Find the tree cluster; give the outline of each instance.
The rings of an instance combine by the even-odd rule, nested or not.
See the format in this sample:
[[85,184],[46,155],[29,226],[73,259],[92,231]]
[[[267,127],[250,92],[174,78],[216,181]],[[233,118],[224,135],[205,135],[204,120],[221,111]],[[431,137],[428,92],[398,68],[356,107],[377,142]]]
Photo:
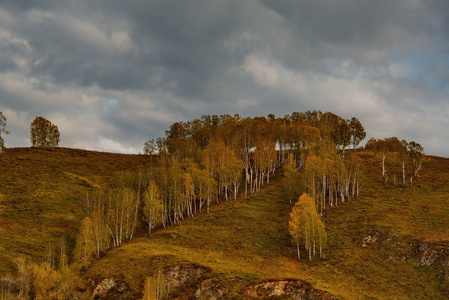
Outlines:
[[[302,113],[295,112],[280,119],[271,114],[266,117],[242,118],[238,115],[205,116],[191,121],[174,123],[166,133],[165,138],[148,141],[145,145],[144,152],[150,155],[158,154],[161,163],[154,179],[161,192],[162,205],[165,209],[164,219],[174,223],[179,222],[184,215],[191,216],[191,212],[196,210],[197,204],[190,199],[198,199],[200,210],[202,204],[201,195],[202,179],[194,174],[205,171],[205,178],[210,178],[214,184],[213,193],[207,187],[207,195],[216,195],[216,201],[237,195],[241,181],[242,168],[245,195],[257,193],[263,184],[269,183],[270,175],[279,167],[284,166],[284,185],[290,200],[297,197],[303,177],[305,177],[308,189],[314,200],[314,208],[322,212],[329,206],[337,205],[339,197],[343,202],[348,196],[358,196],[363,167],[357,154],[342,155],[351,144],[354,150],[366,136],[365,129],[356,117],[346,120],[330,112],[309,111]],[[181,173],[187,174],[185,180],[181,181]],[[205,200],[208,206],[212,196],[208,196]],[[304,169],[301,175],[299,169]]]
[[[358,119],[354,117],[350,120],[346,120],[332,113],[307,112],[303,114],[293,114],[295,121],[289,123],[289,135],[293,139],[286,139],[285,145],[280,147],[280,153],[288,153],[287,157],[280,155],[280,165],[283,161],[284,173],[283,184],[289,199],[297,197],[303,188],[303,181],[310,196],[304,194],[292,211],[290,223],[290,232],[297,247],[299,259],[300,240],[309,252],[309,260],[315,252],[315,243],[320,244],[320,255],[326,238],[326,233],[318,215],[333,206],[337,206],[339,200],[343,202],[350,197],[357,197],[359,193],[364,169],[361,159],[355,150],[358,145],[366,135],[363,127]],[[354,153],[343,152],[351,143]],[[310,243],[314,243],[312,247]]]
[[304,172],[308,191],[315,202],[317,208],[321,213],[329,207],[338,206],[338,199],[342,202],[349,197],[358,197],[360,189],[360,182],[363,175],[364,169],[361,159],[357,154],[349,154],[344,156],[340,156],[332,145],[322,147],[320,151],[308,155],[305,161]]
[[73,299],[79,297],[78,289],[81,284],[78,265],[76,264],[69,265],[67,262],[66,248],[63,242],[59,247],[49,248],[48,253],[47,260],[41,263],[34,263],[22,256],[18,257],[16,262],[17,272],[17,276],[5,276],[0,279],[0,299]]
[[108,188],[107,192],[100,190],[88,192],[83,202],[83,211],[85,216],[81,223],[74,251],[74,260],[83,268],[87,268],[93,260],[112,247],[120,247],[124,241],[132,240],[139,222],[141,202],[141,188],[139,185],[135,186],[135,175],[130,173],[121,173]]
[[232,153],[242,163],[245,186],[245,195],[257,192],[264,183],[269,181],[269,176],[275,169],[283,164],[288,154],[292,154],[299,167],[303,165],[307,154],[318,146],[320,140],[326,139],[333,142],[339,149],[344,150],[352,143],[354,150],[366,134],[364,129],[359,120],[355,118],[346,120],[330,112],[323,113],[319,111],[308,111],[303,113],[295,112],[286,116],[276,118],[272,113],[266,117],[243,118],[238,115],[232,116],[228,115],[212,116],[206,115],[201,118],[186,122],[178,122],[171,125],[164,138],[160,138],[146,142],[144,152],[148,154],[159,154],[166,153],[182,158],[187,157],[200,165],[204,156],[203,152],[211,142],[222,143],[229,149],[228,153]]
[[289,199],[297,197],[302,189],[302,181],[306,185],[305,187],[315,202],[316,207],[320,213],[333,206],[338,206],[338,201],[344,202],[348,197],[358,197],[360,190],[361,182],[364,172],[364,167],[361,159],[357,153],[348,153],[343,155],[338,150],[333,142],[326,138],[317,141],[317,146],[304,153],[303,156],[304,162],[299,165],[294,158],[293,155],[289,155],[284,166],[284,174],[283,183]]
[[[340,186],[354,178],[345,173],[337,179],[331,166],[321,167],[321,159],[338,160],[337,145],[342,151],[353,141],[354,148],[358,145],[360,137],[364,135],[363,127],[357,125],[356,119],[345,120],[334,114],[311,111],[304,113],[294,113],[281,118],[270,115],[268,117],[242,118],[238,115],[204,116],[200,119],[172,124],[163,137],[145,143],[143,152],[151,156],[152,166],[150,170],[142,171],[138,174],[123,174],[105,191],[94,191],[89,193],[84,202],[85,215],[76,244],[75,255],[76,260],[82,267],[88,267],[92,260],[110,247],[120,247],[122,242],[132,238],[141,219],[147,224],[149,234],[158,226],[174,225],[205,210],[209,213],[210,203],[231,200],[235,201],[239,192],[244,186],[245,194],[250,196],[259,191],[263,185],[269,183],[271,174],[279,167],[285,164],[287,177],[284,181],[292,200],[299,191],[298,185],[302,178],[298,168],[304,167],[317,180],[309,182],[314,188],[312,192],[320,196],[316,206],[323,210],[326,203],[333,205],[335,196],[328,196],[329,193],[348,193],[348,187],[342,192]],[[324,145],[334,150],[327,152],[321,149]],[[314,162],[310,157],[319,157],[320,162]],[[320,179],[326,176],[324,184]],[[321,185],[326,191],[320,190]]]
[[[399,164],[401,169],[403,186],[406,186],[407,171],[411,174],[410,181],[412,183],[414,177],[419,177],[419,171],[421,170],[424,159],[424,149],[420,144],[413,141],[409,142],[405,140],[400,140],[396,137],[389,137],[391,138],[379,139],[370,138],[366,144],[364,149],[374,151],[379,156],[382,169],[382,177],[386,183],[388,178],[387,173],[388,170],[387,165],[387,157],[392,156],[391,163],[392,165]],[[396,184],[395,176],[394,174],[394,183]]]

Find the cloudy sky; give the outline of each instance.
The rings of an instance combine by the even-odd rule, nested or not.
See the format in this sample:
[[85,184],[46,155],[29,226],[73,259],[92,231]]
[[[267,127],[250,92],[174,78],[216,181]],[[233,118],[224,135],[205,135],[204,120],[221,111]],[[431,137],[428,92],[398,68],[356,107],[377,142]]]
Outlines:
[[39,114],[58,126],[61,133],[61,146],[125,153],[140,153],[147,139],[161,137],[172,122],[199,118],[205,114],[239,114],[243,116],[255,116],[273,113],[277,116],[309,110],[331,111],[347,118],[356,116],[365,127],[368,137],[382,138],[392,136],[421,142],[426,153],[449,157],[449,1],[442,0],[366,1],[354,0],[330,1],[259,1],[131,0],[66,0],[1,0],[0,5],[0,109],[7,118],[7,129],[12,133],[4,138],[6,147],[29,147],[29,123]]

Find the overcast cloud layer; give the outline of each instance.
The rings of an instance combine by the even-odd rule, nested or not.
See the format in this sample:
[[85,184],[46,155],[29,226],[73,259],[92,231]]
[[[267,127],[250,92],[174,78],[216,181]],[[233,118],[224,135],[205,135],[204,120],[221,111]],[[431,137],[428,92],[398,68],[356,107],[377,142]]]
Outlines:
[[296,111],[317,110],[334,112],[346,118],[355,116],[360,119],[370,137],[382,138],[392,136],[420,142],[427,153],[449,157],[449,142],[447,130],[449,126],[449,1],[410,0],[398,1],[257,1],[253,0],[237,1],[123,1],[119,0],[77,1],[42,0],[38,1],[1,0],[0,5],[0,109],[7,118],[7,128],[12,133],[4,138],[7,147],[29,146],[29,123],[39,114],[58,126],[61,133],[61,146],[127,153],[141,153],[145,140],[162,136],[171,123],[198,118],[205,114],[238,114],[248,116],[274,114],[279,117]]

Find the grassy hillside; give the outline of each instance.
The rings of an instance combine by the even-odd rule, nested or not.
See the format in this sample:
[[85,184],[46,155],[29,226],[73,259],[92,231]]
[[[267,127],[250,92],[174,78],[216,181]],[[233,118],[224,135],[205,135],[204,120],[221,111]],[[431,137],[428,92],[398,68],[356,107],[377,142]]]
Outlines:
[[[287,230],[288,214],[292,207],[286,199],[278,177],[271,185],[258,195],[235,204],[231,202],[217,207],[208,215],[201,215],[178,226],[158,231],[150,238],[140,238],[121,248],[110,251],[104,258],[97,261],[85,276],[97,280],[115,276],[122,279],[137,294],[142,287],[144,278],[154,273],[157,269],[180,264],[197,264],[211,269],[211,277],[232,279],[234,283],[228,294],[230,298],[241,297],[240,292],[248,284],[265,280],[291,278],[302,279],[341,298],[356,299],[372,298],[387,299],[406,299],[415,298],[439,299],[447,297],[442,293],[441,265],[448,260],[446,253],[439,256],[431,266],[413,267],[414,262],[421,257],[416,248],[423,243],[431,248],[439,244],[448,242],[449,218],[448,195],[449,159],[429,157],[420,178],[416,180],[413,187],[395,186],[391,183],[384,185],[380,177],[380,166],[372,153],[363,153],[366,164],[366,179],[362,194],[358,199],[352,199],[328,212],[324,218],[329,238],[329,245],[326,251],[326,259],[310,263],[306,261],[298,262],[295,258],[295,248],[290,242]],[[369,235],[377,236],[378,240],[362,248],[363,238]],[[399,172],[392,167],[390,173]]]
[[81,210],[81,199],[85,197],[88,190],[99,185],[104,185],[109,179],[120,171],[133,170],[144,167],[148,162],[148,156],[114,154],[74,149],[58,148],[54,149],[22,148],[6,149],[0,157],[0,263],[0,275],[14,269],[14,259],[20,254],[28,255],[38,261],[43,259],[50,245],[56,245],[63,237],[69,245],[72,249],[82,215]]
[[[328,234],[328,246],[325,260],[310,262],[296,260],[296,253],[287,232],[288,215],[293,205],[289,203],[280,184],[281,169],[271,184],[254,197],[221,204],[212,208],[210,214],[203,214],[175,226],[156,231],[149,239],[143,231],[138,238],[120,248],[109,251],[82,276],[90,282],[87,286],[92,289],[104,278],[117,278],[123,283],[130,297],[140,297],[144,280],[160,269],[169,270],[177,266],[202,266],[203,279],[214,279],[216,286],[226,286],[226,298],[242,298],[241,290],[248,285],[270,279],[302,279],[341,298],[356,299],[372,298],[385,299],[445,299],[445,276],[448,272],[449,258],[446,245],[449,245],[449,159],[428,156],[421,174],[412,187],[393,186],[393,171],[399,176],[400,170],[390,165],[388,185],[384,185],[380,177],[380,164],[371,152],[362,153],[366,166],[364,186],[360,197],[333,208],[325,214],[324,220]],[[21,252],[40,258],[44,257],[47,241],[56,241],[63,235],[73,242],[81,215],[79,202],[89,187],[103,184],[115,172],[127,169],[135,170],[147,164],[147,157],[110,154],[68,149],[45,150],[29,149],[12,149],[0,158],[1,199],[0,206],[0,261],[6,261],[0,268],[0,273],[13,269],[12,258]],[[201,283],[193,281],[192,285],[177,292],[189,296]],[[415,263],[429,257],[430,266]]]

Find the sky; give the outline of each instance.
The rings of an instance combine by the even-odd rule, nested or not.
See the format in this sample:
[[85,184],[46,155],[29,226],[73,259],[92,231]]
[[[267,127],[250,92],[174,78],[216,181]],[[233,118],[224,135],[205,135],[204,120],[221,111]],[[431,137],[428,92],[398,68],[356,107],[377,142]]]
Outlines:
[[393,136],[422,144],[427,154],[449,157],[449,1],[441,0],[371,0],[300,1],[212,0],[129,0],[38,0],[1,0],[0,5],[0,111],[7,117],[7,129],[12,133],[4,137],[6,147],[30,147],[29,125],[36,116],[43,116],[58,126],[61,136],[60,146],[123,153],[141,153],[145,141],[162,136],[172,123],[194,119],[206,114],[238,114],[242,116],[266,116],[271,113],[279,117],[296,112],[311,110],[331,111],[345,118],[357,117],[366,129],[367,137],[384,138]]

